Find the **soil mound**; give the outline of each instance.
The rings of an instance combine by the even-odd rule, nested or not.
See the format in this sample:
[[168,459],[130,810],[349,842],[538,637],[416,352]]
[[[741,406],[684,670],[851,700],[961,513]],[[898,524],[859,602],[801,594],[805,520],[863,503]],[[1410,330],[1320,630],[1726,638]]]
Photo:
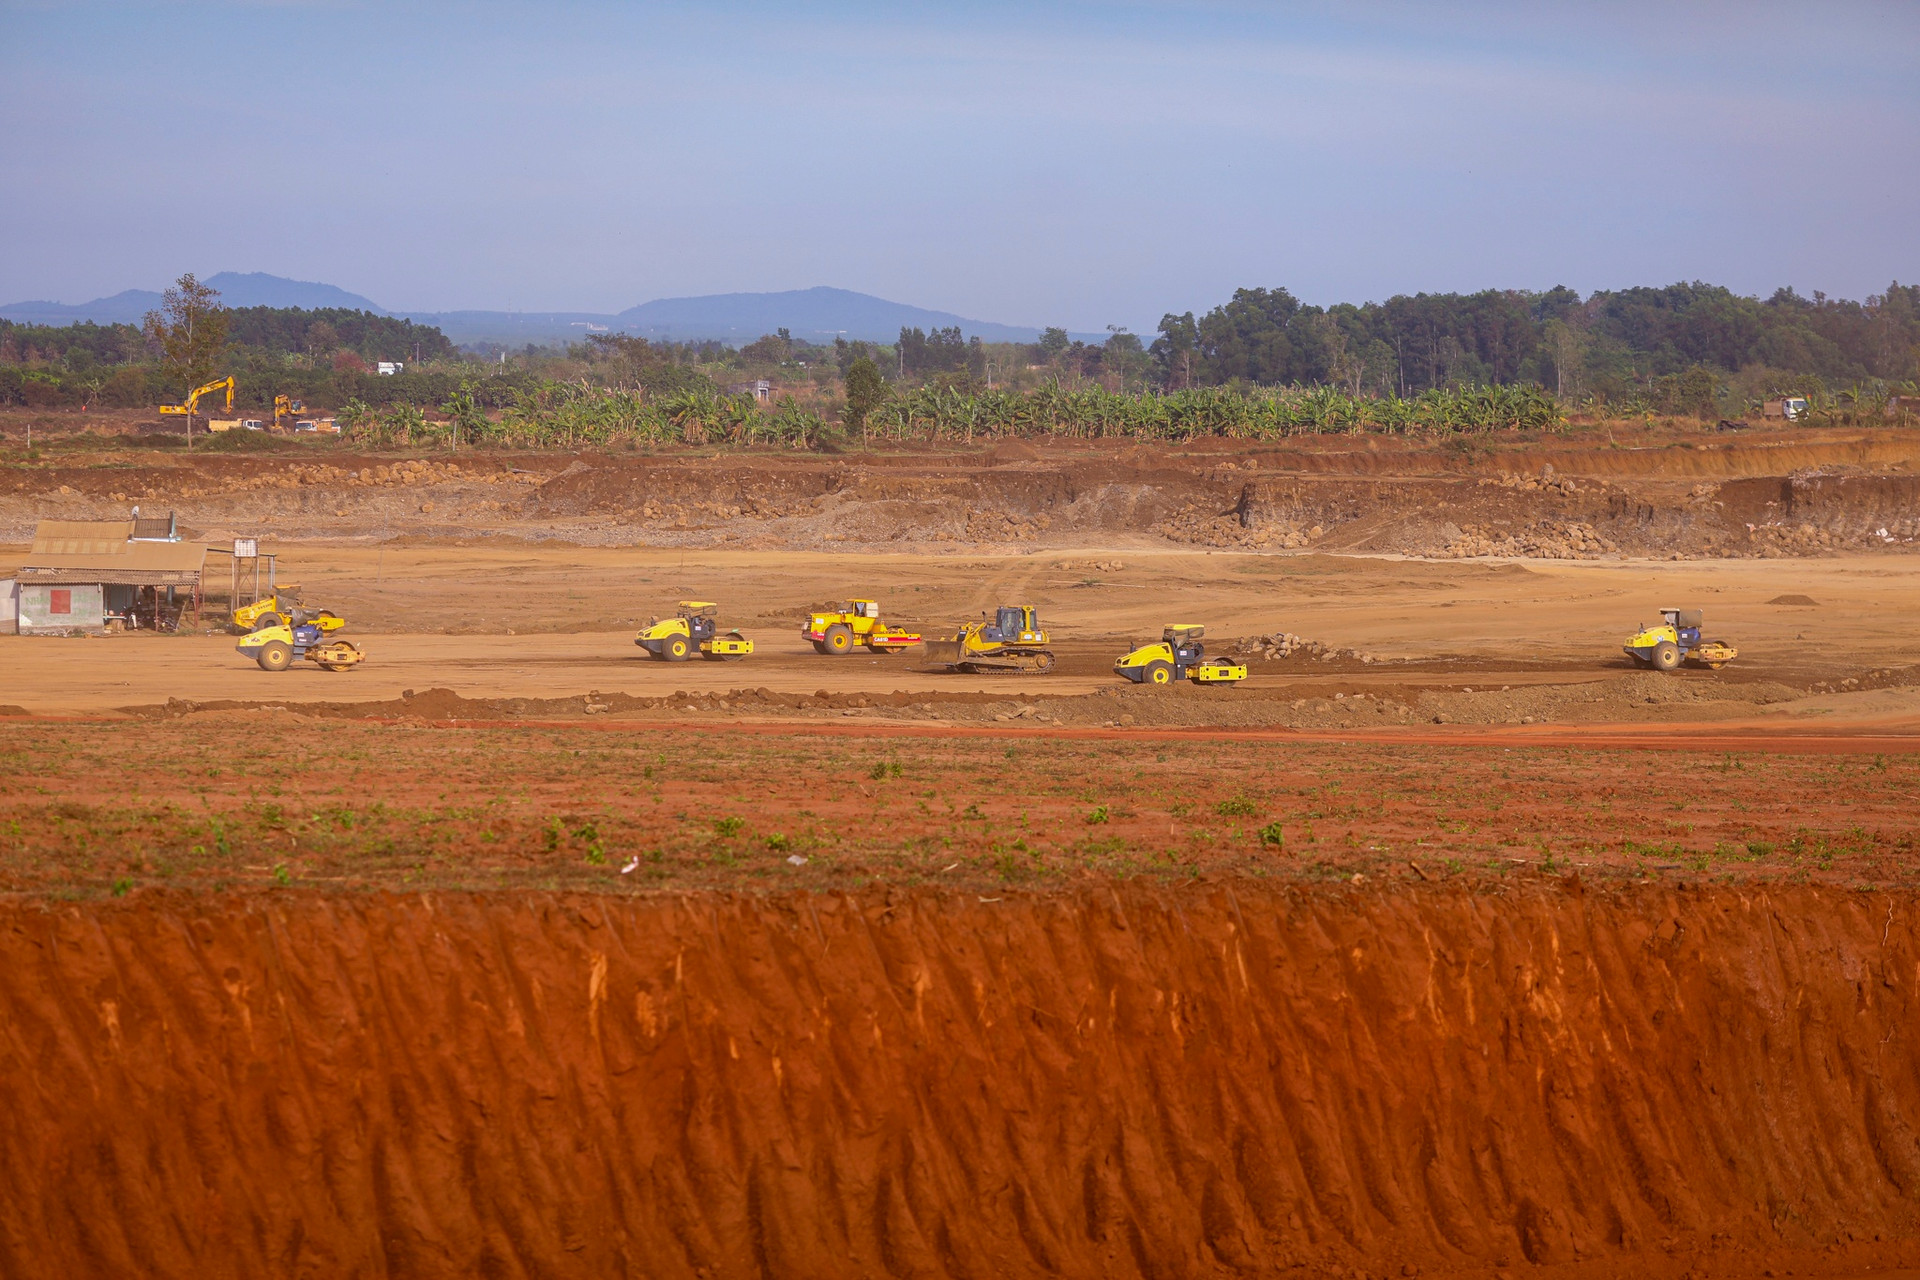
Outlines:
[[0,1268],[6,1274],[711,1276],[1268,1275],[1286,1272],[1482,1275],[1532,1263],[1537,1275],[1795,1273],[1840,1275],[1911,1260],[1920,1244],[1920,1059],[1909,1042],[1920,938],[1920,898],[1811,888],[1288,890],[1244,882],[1173,889],[1110,882],[1043,897],[910,894],[550,898],[141,895],[115,903],[0,906],[0,1084],[10,1105],[0,1142]]
[[1818,607],[1818,602],[1809,596],[1803,594],[1791,593],[1774,597],[1766,603],[1772,605],[1781,606]]

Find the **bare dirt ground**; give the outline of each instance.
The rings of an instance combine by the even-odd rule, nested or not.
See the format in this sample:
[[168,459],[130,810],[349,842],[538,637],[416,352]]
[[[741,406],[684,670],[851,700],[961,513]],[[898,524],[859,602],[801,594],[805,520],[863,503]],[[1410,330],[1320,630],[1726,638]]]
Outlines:
[[[1331,441],[1263,452],[1216,441],[1159,456],[1095,445],[829,458],[373,458],[68,451],[0,471],[0,525],[24,539],[34,516],[100,517],[158,501],[198,532],[261,533],[311,603],[337,609],[372,656],[355,672],[260,672],[217,633],[0,640],[0,1090],[17,1102],[0,1151],[0,1274],[787,1275],[1900,1276],[1920,1265],[1920,1055],[1909,1040],[1920,902],[1920,595],[1904,439],[1836,432],[1832,438],[1571,440],[1458,452]],[[858,593],[932,635],[999,603],[1039,604],[1062,660],[1045,678],[946,675],[912,655],[820,657],[796,635],[804,608]],[[1242,687],[1141,689],[1111,675],[1112,659],[1177,620],[1250,658]],[[759,648],[743,663],[654,663],[630,643],[635,626],[682,598],[714,599]],[[1696,606],[1742,656],[1725,671],[1637,672],[1618,644],[1663,605]]]

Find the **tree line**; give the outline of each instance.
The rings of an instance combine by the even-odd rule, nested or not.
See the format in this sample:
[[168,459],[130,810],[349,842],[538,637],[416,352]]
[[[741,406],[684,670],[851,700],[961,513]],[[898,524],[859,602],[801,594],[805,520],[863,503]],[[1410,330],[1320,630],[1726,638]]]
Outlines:
[[1596,292],[1584,299],[1572,289],[1394,296],[1383,303],[1308,306],[1284,289],[1247,288],[1197,318],[1192,312],[1164,315],[1150,351],[1160,385],[1175,388],[1235,384],[1340,386],[1355,394],[1408,396],[1445,386],[1536,384],[1572,403],[1614,404],[1644,393],[1658,381],[1701,369],[1749,397],[1812,377],[1831,387],[1872,381],[1909,382],[1920,376],[1920,286],[1891,283],[1885,292],[1857,302],[1781,289],[1765,300],[1739,295],[1724,287],[1697,283]]
[[[903,328],[894,342],[807,343],[783,329],[734,350],[715,342],[663,343],[621,334],[594,334],[581,343],[509,354],[460,352],[434,327],[358,311],[221,307],[214,292],[187,275],[145,325],[32,326],[0,321],[0,404],[142,407],[173,400],[213,376],[235,373],[246,410],[264,410],[278,393],[320,408],[436,409],[463,388],[479,409],[504,414],[559,383],[660,405],[686,397],[718,404],[765,376],[801,410],[858,433],[918,431],[934,404],[1038,405],[1048,396],[1094,392],[1134,397],[1133,419],[1157,421],[1188,392],[1229,389],[1245,407],[1336,403],[1297,393],[1338,391],[1360,429],[1400,430],[1413,420],[1440,424],[1430,392],[1453,405],[1494,389],[1536,389],[1564,409],[1596,415],[1739,414],[1779,391],[1812,394],[1834,414],[1913,390],[1920,368],[1920,286],[1897,284],[1859,302],[1780,290],[1763,300],[1700,283],[1579,294],[1572,289],[1400,295],[1381,303],[1310,305],[1283,288],[1245,288],[1203,314],[1167,314],[1151,344],[1120,328],[1091,343],[1049,327],[1032,343],[986,343],[955,328]],[[1033,416],[1026,409],[981,409],[988,432]],[[368,367],[377,359],[405,362],[402,375],[376,378]]]

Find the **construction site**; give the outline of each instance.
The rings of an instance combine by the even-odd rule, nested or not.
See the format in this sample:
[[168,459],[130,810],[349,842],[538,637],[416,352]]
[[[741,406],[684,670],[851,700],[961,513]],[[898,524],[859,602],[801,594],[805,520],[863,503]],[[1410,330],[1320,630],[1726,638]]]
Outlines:
[[0,471],[0,562],[21,634],[0,636],[0,953],[0,1077],[13,1101],[0,1164],[1,1273],[800,1275],[1910,1276],[1920,1257],[1920,1071],[1909,1008],[1920,973],[1919,442],[1893,430],[1619,431],[1455,448],[1360,436],[1296,442],[1005,441],[942,449],[356,453],[344,443],[194,456],[81,437]]

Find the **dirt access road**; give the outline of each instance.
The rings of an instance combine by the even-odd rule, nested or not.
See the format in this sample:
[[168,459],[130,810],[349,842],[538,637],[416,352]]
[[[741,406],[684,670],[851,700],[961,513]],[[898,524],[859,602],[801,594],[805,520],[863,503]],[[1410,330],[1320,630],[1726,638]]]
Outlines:
[[[283,543],[281,577],[302,582],[309,603],[336,608],[372,657],[343,676],[306,668],[270,676],[238,656],[230,636],[0,637],[9,702],[37,715],[97,714],[176,699],[286,702],[394,700],[406,689],[446,688],[466,698],[563,699],[596,693],[652,698],[753,688],[791,694],[906,695],[918,700],[1087,696],[1128,690],[1109,673],[1112,659],[1172,621],[1206,622],[1216,649],[1250,636],[1292,632],[1337,653],[1255,664],[1245,687],[1181,699],[1170,723],[1251,723],[1234,708],[1363,694],[1403,705],[1449,693],[1451,718],[1474,722],[1603,718],[1722,719],[1813,697],[1805,711],[1827,717],[1900,715],[1906,667],[1920,660],[1920,561],[1882,556],[1814,561],[1435,563],[1388,558],[1096,550],[1002,557],[464,546],[393,547]],[[936,636],[998,602],[1037,602],[1063,659],[1046,677],[976,677],[926,671],[915,655],[820,657],[796,633],[804,609],[855,593],[876,595],[890,619]],[[1705,607],[1710,631],[1739,645],[1742,658],[1722,673],[1687,672],[1649,685],[1617,653],[1620,638],[1664,603]],[[652,662],[631,644],[633,628],[682,597],[721,601],[723,625],[741,627],[760,648],[742,663]],[[1556,690],[1582,705],[1522,705],[1514,690]],[[1800,596],[1817,606],[1769,603]]]

